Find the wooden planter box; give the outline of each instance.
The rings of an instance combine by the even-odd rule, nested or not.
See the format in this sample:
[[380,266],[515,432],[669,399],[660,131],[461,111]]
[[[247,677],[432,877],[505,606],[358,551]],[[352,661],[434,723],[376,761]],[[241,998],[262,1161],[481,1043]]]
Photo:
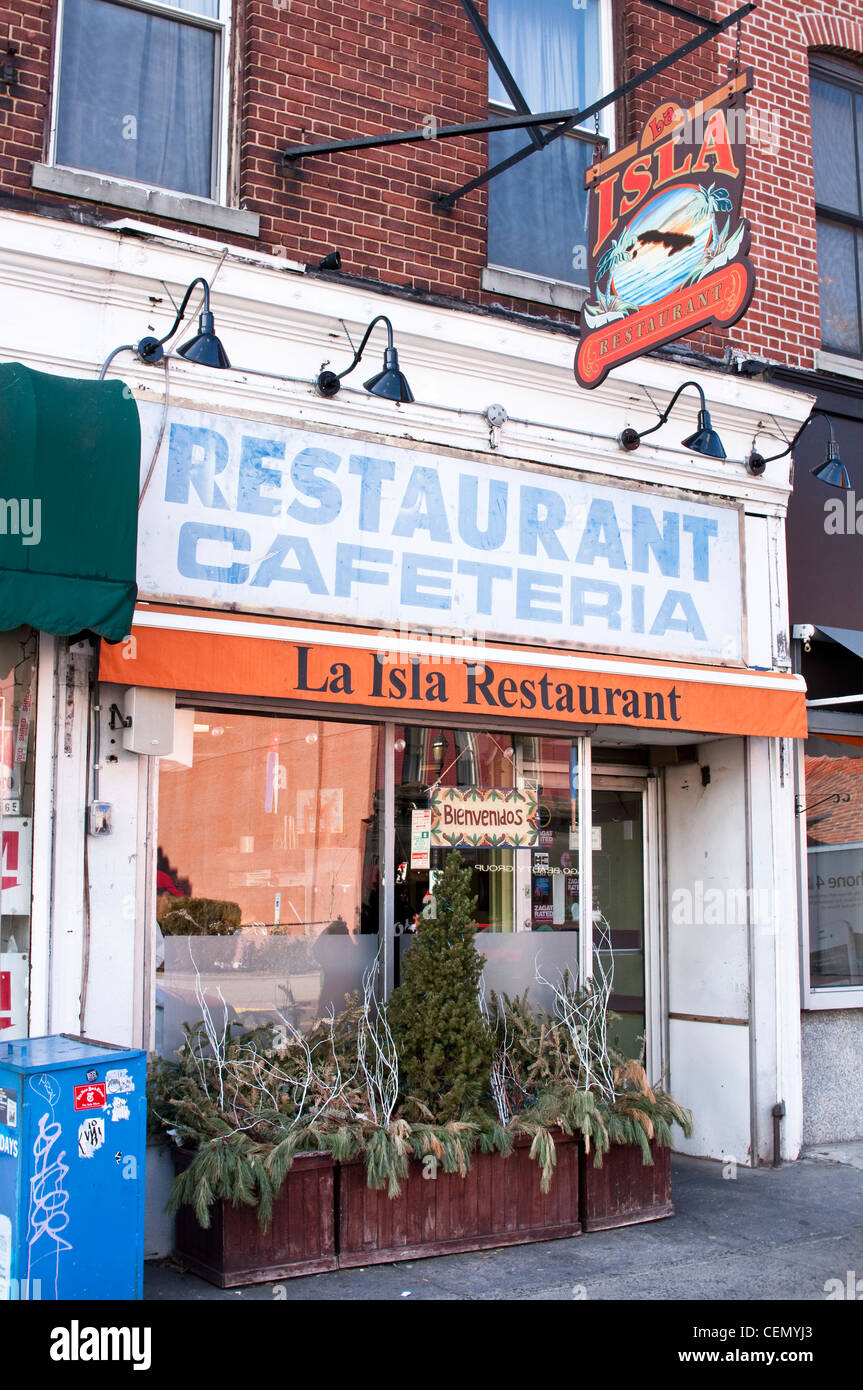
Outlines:
[[653,1166],[644,1165],[640,1148],[614,1144],[604,1156],[602,1167],[594,1167],[594,1153],[589,1154],[580,1146],[580,1186],[581,1216],[585,1232],[597,1231],[669,1217],[675,1213],[671,1198],[670,1149],[651,1142],[651,1150],[654,1160]]
[[[192,1207],[184,1204],[176,1214],[175,1251],[189,1269],[222,1288],[335,1270],[338,1266],[335,1245],[335,1190],[333,1161],[329,1153],[309,1153],[296,1156],[274,1205],[272,1222],[266,1234],[260,1230],[256,1208],[219,1201],[211,1209],[211,1226],[207,1229],[200,1227]],[[174,1159],[178,1172],[187,1167],[193,1155],[190,1151],[174,1150]]]
[[579,1213],[578,1141],[566,1135],[555,1136],[558,1160],[548,1195],[540,1192],[540,1165],[529,1157],[530,1138],[520,1135],[510,1156],[475,1152],[466,1178],[439,1170],[436,1179],[423,1178],[421,1163],[413,1163],[399,1197],[391,1200],[386,1191],[368,1188],[364,1162],[357,1161],[340,1165],[337,1178],[339,1267],[350,1267],[564,1238],[582,1234]]

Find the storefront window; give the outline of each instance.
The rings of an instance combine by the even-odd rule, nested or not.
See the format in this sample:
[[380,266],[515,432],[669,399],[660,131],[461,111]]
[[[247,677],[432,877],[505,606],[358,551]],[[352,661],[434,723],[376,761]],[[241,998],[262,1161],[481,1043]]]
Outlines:
[[[434,910],[431,890],[453,848],[472,869],[472,891],[477,897],[477,946],[487,959],[483,979],[486,994],[522,995],[527,989],[533,1003],[552,1009],[554,987],[565,973],[579,979],[579,741],[470,730],[405,727],[396,729],[396,933],[400,948],[396,961],[410,945],[423,916]],[[426,847],[416,832],[426,815],[430,817],[430,838]]]
[[[645,1028],[644,923],[644,793],[638,780],[599,776],[592,790],[589,842],[580,830],[586,804],[580,766],[587,746],[577,738],[399,724],[391,729],[392,790],[385,793],[385,727],[199,710],[189,711],[188,751],[159,762],[157,912],[161,961],[157,976],[157,1046],[165,1054],[180,1045],[183,1024],[201,1018],[203,1000],[220,1032],[226,1020],[247,1027],[281,1019],[302,1030],[345,1005],[345,995],[358,989],[377,955],[381,926],[392,948],[392,984],[398,986],[404,955],[435,908],[434,887],[450,853],[457,851],[471,870],[471,891],[476,897],[477,945],[486,959],[483,981],[486,994],[529,995],[532,1002],[551,1011],[562,976],[581,979],[580,934],[583,921],[580,844],[591,843],[593,884],[590,923],[597,970],[613,971],[614,1036],[637,1056]],[[380,872],[389,839],[394,851],[387,875]]]
[[34,805],[36,704],[36,634],[29,630],[0,634],[0,805],[2,844],[2,881],[0,885],[0,1036],[5,1040],[28,1036],[33,820]]
[[818,735],[807,740],[805,747],[806,806],[808,869],[810,981],[812,989],[863,986],[863,738],[840,735]]
[[220,1032],[226,1020],[247,1027],[281,1020],[300,1030],[345,1007],[345,995],[359,988],[377,953],[380,893],[379,846],[382,788],[382,732],[378,726],[196,710],[185,712],[192,729],[188,754],[159,763],[157,913],[164,962],[157,971],[157,1050],[170,1054],[182,1041],[182,1024],[200,1019],[203,998]]

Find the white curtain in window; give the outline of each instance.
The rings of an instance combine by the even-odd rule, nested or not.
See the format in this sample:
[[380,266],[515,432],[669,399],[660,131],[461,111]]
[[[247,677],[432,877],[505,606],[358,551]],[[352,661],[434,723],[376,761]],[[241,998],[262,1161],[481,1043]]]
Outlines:
[[56,159],[60,164],[109,174],[204,197],[213,197],[212,159],[217,38],[210,30],[104,0],[66,0],[64,7]]
[[[489,0],[489,30],[531,109],[537,112],[586,105],[601,95],[600,28],[600,0],[585,0],[582,5],[569,0]],[[489,93],[491,101],[510,103],[496,74],[490,68]]]

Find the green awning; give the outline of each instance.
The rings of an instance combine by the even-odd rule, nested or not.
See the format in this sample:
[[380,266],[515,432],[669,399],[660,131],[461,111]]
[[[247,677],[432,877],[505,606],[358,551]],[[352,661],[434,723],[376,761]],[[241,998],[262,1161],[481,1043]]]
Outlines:
[[17,363],[0,364],[0,631],[26,624],[53,634],[70,635],[88,630],[119,642],[130,630],[137,589],[135,580],[140,449],[140,426],[136,404],[122,382],[77,380],[39,372]]

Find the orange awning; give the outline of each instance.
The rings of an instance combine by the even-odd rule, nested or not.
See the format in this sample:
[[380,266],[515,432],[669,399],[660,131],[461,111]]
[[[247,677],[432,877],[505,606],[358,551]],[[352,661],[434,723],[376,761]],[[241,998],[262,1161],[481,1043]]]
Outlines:
[[424,714],[430,722],[447,723],[455,716],[642,728],[646,730],[798,738],[806,737],[805,683],[800,676],[735,667],[682,664],[550,648],[526,648],[487,643],[475,646],[465,639],[435,638],[209,612],[149,607],[137,610],[132,633],[125,643],[102,648],[100,679],[122,685],[165,688],[197,696],[239,696],[325,706],[332,712],[366,710],[391,717]]

